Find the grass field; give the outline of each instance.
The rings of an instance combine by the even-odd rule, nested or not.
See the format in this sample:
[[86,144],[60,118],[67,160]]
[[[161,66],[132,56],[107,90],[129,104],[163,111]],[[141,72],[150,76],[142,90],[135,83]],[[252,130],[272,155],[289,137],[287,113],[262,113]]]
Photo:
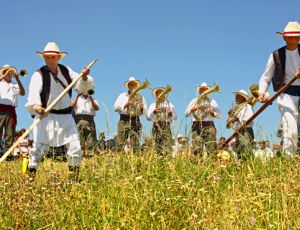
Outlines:
[[100,155],[84,160],[80,175],[81,183],[73,186],[67,186],[67,165],[63,162],[57,162],[49,159],[40,165],[37,176],[34,182],[29,183],[21,173],[21,161],[5,162],[0,165],[0,229],[174,229],[300,229],[300,158],[290,159],[278,158],[266,163],[256,160],[250,160],[246,162],[239,162],[233,161],[226,164],[210,158],[204,160],[200,158],[183,156],[171,157],[158,157],[154,154],[142,155],[117,155]]

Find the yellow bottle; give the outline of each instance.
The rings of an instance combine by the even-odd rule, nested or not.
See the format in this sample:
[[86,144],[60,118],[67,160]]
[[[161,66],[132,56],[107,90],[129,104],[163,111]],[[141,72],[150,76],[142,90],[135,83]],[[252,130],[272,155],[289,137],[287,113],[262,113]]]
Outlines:
[[26,174],[27,172],[27,171],[29,160],[27,156],[25,156],[23,157],[22,168],[22,174]]

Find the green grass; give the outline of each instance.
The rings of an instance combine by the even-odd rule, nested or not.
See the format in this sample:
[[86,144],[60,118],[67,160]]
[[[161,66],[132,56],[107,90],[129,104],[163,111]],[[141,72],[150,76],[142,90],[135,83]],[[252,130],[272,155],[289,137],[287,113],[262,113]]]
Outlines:
[[102,155],[84,160],[80,175],[82,181],[79,185],[66,186],[68,172],[66,163],[47,160],[41,164],[35,182],[29,183],[21,173],[21,161],[11,162],[5,162],[0,165],[0,229],[174,229],[300,229],[300,158],[288,159],[278,158],[266,163],[259,160],[251,160],[241,163],[232,161],[225,165],[214,159],[205,159],[183,156],[159,158],[155,154],[139,155],[116,155]]

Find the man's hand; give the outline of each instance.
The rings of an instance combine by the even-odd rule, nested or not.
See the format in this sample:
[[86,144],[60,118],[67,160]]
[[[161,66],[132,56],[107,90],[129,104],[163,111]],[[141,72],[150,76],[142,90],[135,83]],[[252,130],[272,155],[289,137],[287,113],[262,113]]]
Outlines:
[[87,76],[90,72],[90,69],[86,67],[85,66],[83,70],[82,71],[82,75],[83,73],[82,78],[85,82],[87,80]]
[[45,113],[45,107],[44,109],[41,105],[37,105],[39,106],[36,106],[35,111],[41,115],[44,115]]
[[265,102],[269,99],[267,98],[265,93],[259,93],[258,100],[261,102]]
[[191,113],[192,113],[198,109],[199,107],[196,105],[195,105],[191,107],[190,112]]
[[299,80],[300,78],[300,68],[298,68],[298,70],[296,74],[296,76]]
[[172,111],[170,110],[168,110],[167,113],[168,117],[172,117],[173,115]]

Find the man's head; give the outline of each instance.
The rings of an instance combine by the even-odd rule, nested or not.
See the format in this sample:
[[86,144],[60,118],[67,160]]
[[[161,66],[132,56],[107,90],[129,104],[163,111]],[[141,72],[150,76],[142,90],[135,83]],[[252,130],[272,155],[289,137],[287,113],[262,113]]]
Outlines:
[[153,98],[158,98],[163,91],[165,89],[162,87],[156,87],[158,88],[154,88],[152,92],[152,95],[155,97]]
[[207,83],[203,82],[203,83],[200,84],[202,85],[198,85],[197,88],[198,93],[201,94],[205,92],[205,91],[209,89],[209,85],[208,87]]
[[124,84],[125,87],[128,88],[129,91],[131,92],[140,85],[140,81],[135,79],[134,77],[130,77]]
[[16,71],[15,68],[9,65],[5,65],[1,68],[0,69],[0,79],[2,79],[7,82],[10,83],[12,81],[12,77],[14,76]]
[[45,47],[43,52],[37,51],[38,55],[43,58],[44,58],[45,62],[47,66],[57,66],[59,62],[60,59],[64,57],[67,53],[65,52],[61,52],[59,48],[55,42],[48,42]]
[[236,104],[240,104],[249,100],[249,97],[246,91],[242,89],[240,91],[236,92],[234,92]]
[[285,28],[283,33],[279,32],[276,32],[278,36],[283,37],[288,47],[297,47],[299,43],[300,39],[300,24],[296,21],[294,22],[288,22],[288,23]]

